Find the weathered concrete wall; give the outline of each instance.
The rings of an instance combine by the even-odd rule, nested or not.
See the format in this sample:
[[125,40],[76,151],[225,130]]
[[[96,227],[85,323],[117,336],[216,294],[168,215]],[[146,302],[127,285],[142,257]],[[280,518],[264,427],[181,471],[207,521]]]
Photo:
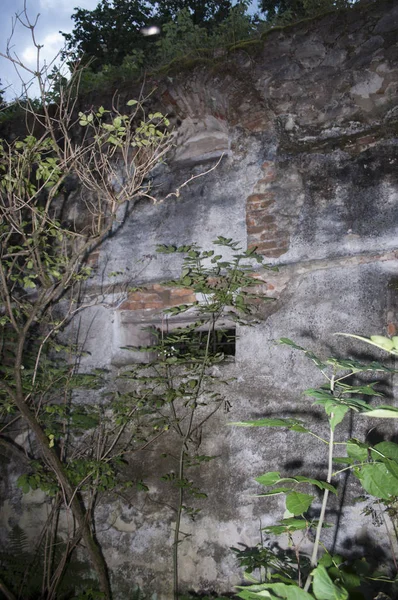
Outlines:
[[[159,290],[159,283],[179,274],[181,262],[173,255],[156,255],[156,243],[181,244],[196,242],[208,250],[218,234],[239,241],[246,247],[256,246],[270,264],[279,266],[279,272],[263,273],[262,293],[277,300],[259,311],[260,325],[238,329],[236,360],[220,366],[220,378],[237,378],[227,389],[230,412],[220,412],[204,427],[200,452],[220,458],[199,468],[198,485],[209,494],[195,523],[184,517],[182,528],[189,536],[181,546],[181,587],[198,591],[228,591],[241,578],[229,546],[259,543],[259,529],[281,516],[282,500],[252,498],[259,490],[252,478],[268,470],[293,470],[295,460],[303,473],[310,464],[321,477],[325,472],[326,451],[314,445],[312,439],[274,429],[243,430],[226,426],[228,421],[283,414],[317,422],[319,413],[302,394],[303,390],[320,382],[320,375],[310,361],[273,341],[284,336],[321,353],[356,354],[355,346],[333,336],[338,330],[365,335],[395,333],[398,323],[396,291],[398,214],[398,35],[398,6],[393,1],[382,1],[345,13],[337,13],[270,33],[263,43],[236,51],[219,63],[157,80],[156,103],[177,125],[175,154],[153,173],[152,189],[160,200],[190,178],[210,169],[223,156],[217,168],[182,188],[180,195],[157,204],[143,201],[133,207],[117,235],[108,240],[97,257],[97,269],[88,292],[94,296],[106,292],[105,302],[84,312],[85,368],[108,367],[115,375],[132,357],[119,349],[126,344],[139,344],[141,327],[158,319],[162,307],[178,304],[183,296]],[[150,501],[144,493],[110,501],[100,507],[97,532],[122,599],[134,584],[165,599],[171,596],[173,515],[164,496],[169,493],[159,477],[164,471],[163,463],[151,464],[156,450],[131,460],[132,475],[143,467],[150,490]],[[386,545],[383,532],[361,513],[363,504],[346,507],[336,545],[342,550],[368,543],[368,535],[383,549]],[[365,437],[372,428],[392,434],[387,426],[370,420],[352,423],[347,417],[341,436]],[[124,286],[128,281],[147,285],[147,291],[108,294],[108,285]],[[7,529],[13,518],[9,505],[2,525]],[[391,399],[394,383],[392,377],[384,382]]]

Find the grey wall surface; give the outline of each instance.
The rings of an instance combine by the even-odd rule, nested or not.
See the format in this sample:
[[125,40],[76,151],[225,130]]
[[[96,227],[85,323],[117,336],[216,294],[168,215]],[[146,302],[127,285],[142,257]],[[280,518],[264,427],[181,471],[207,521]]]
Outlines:
[[[158,79],[155,97],[161,111],[168,113],[177,128],[175,153],[153,173],[152,191],[159,201],[192,177],[211,169],[222,156],[219,166],[183,187],[179,195],[156,204],[143,200],[130,208],[124,223],[101,250],[97,269],[87,294],[100,300],[98,305],[84,311],[82,329],[88,354],[83,363],[84,368],[108,367],[115,376],[123,363],[118,347],[138,340],[126,330],[119,308],[128,295],[119,292],[125,284],[155,284],[179,275],[181,263],[174,255],[156,254],[156,244],[196,243],[209,250],[218,234],[239,241],[244,247],[258,245],[267,262],[280,268],[278,272],[261,271],[264,295],[275,298],[274,304],[258,308],[259,323],[251,328],[238,327],[236,358],[219,367],[219,379],[234,378],[226,392],[230,406],[228,412],[219,411],[203,428],[200,453],[216,455],[217,459],[200,467],[194,479],[209,497],[196,505],[202,509],[194,522],[184,516],[182,527],[187,536],[180,548],[180,575],[183,590],[228,592],[242,577],[230,547],[242,543],[255,546],[260,540],[260,527],[273,523],[283,514],[283,500],[252,497],[261,491],[253,477],[270,470],[312,472],[325,477],[326,448],[303,435],[275,429],[244,429],[228,426],[227,422],[264,416],[294,416],[311,422],[322,435],[327,431],[320,412],[302,392],[323,381],[317,369],[302,355],[274,341],[286,336],[324,356],[331,354],[381,356],[333,335],[336,331],[365,335],[394,333],[398,324],[397,304],[398,160],[398,7],[395,1],[379,1],[345,13],[336,13],[270,33],[264,41],[226,56],[221,63]],[[135,585],[160,599],[171,598],[173,511],[168,507],[167,489],[159,477],[164,469],[156,447],[129,461],[132,477],[142,469],[151,492],[106,499],[99,509],[97,533],[112,573],[117,598],[127,598]],[[365,505],[348,503],[343,508],[333,503],[327,520],[335,520],[340,508],[342,523],[336,540],[331,529],[324,539],[342,552],[364,547],[372,539],[379,552],[388,552],[384,532],[361,512]],[[391,425],[347,418],[338,435],[363,439],[372,428],[392,439]],[[12,500],[8,500],[1,524],[5,532],[17,517]],[[37,519],[34,497],[24,500],[24,519]],[[144,326],[162,311],[144,308],[136,317]],[[347,500],[359,492],[354,480],[343,477],[335,483],[350,488]],[[394,377],[384,380],[389,402],[393,402]]]

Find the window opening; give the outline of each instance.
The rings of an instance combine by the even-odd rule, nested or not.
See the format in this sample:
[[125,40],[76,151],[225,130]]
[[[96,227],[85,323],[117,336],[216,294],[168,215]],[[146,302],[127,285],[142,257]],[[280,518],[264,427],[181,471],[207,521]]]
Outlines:
[[207,341],[209,335],[209,354],[214,355],[220,353],[222,353],[227,356],[235,356],[236,329],[213,329],[210,333],[207,331],[193,331],[188,333],[183,341],[174,343],[173,345],[179,355],[193,354],[204,355],[206,350]]
[[227,356],[235,356],[236,352],[236,328],[215,328],[214,322],[211,330],[202,328],[188,331],[183,331],[180,336],[178,329],[174,329],[168,330],[168,323],[166,331],[157,327],[156,331],[160,342],[161,339],[167,353],[171,355],[176,354],[180,356],[194,355],[198,356],[202,356],[206,353],[206,348],[209,338],[209,354],[214,356],[221,353]]

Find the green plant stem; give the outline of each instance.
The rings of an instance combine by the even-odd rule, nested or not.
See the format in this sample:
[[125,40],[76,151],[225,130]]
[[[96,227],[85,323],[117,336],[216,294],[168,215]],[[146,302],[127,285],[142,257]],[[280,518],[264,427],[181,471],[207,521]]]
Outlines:
[[308,431],[308,434],[311,435],[317,439],[321,441],[326,444],[329,444],[329,441],[325,439],[310,431]]
[[206,343],[205,353],[201,367],[201,370],[194,399],[191,407],[191,411],[187,428],[181,444],[179,463],[179,472],[178,476],[180,483],[180,485],[177,512],[175,527],[173,547],[173,592],[174,600],[178,600],[179,595],[178,550],[182,511],[183,510],[184,494],[184,490],[182,483],[184,476],[184,471],[185,463],[184,459],[186,446],[189,439],[192,434],[192,428],[194,416],[197,405],[198,396],[199,396],[205,372],[209,351],[211,329],[208,332]]
[[[329,493],[329,489],[325,489],[324,492],[320,515],[316,531],[316,535],[311,558],[311,566],[316,567],[318,560],[318,551],[320,543],[320,538],[325,517],[326,510]],[[328,464],[327,483],[331,483],[332,477],[334,438],[334,431],[332,426],[330,426],[329,448],[328,459]],[[312,581],[312,574],[310,573],[307,578],[304,588],[304,591],[308,591]],[[334,416],[332,412],[329,419],[332,420]]]
[[[181,523],[182,509],[184,498],[184,490],[181,484],[179,492],[177,512],[175,526],[173,545],[173,592],[174,600],[178,600],[179,594],[179,577],[178,550],[180,530]],[[184,476],[184,461],[185,447],[183,443],[181,448],[179,464],[179,471],[178,476],[181,483]]]

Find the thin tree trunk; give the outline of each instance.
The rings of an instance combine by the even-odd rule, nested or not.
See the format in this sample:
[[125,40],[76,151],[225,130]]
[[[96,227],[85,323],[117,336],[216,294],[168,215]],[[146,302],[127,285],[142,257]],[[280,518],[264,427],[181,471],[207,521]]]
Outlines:
[[83,540],[86,546],[92,565],[96,572],[99,581],[100,589],[105,595],[105,599],[111,599],[111,592],[106,564],[99,547],[92,534],[91,529],[84,510],[70,482],[62,464],[55,450],[49,447],[49,441],[35,417],[33,413],[24,401],[16,394],[12,394],[12,398],[18,409],[28,423],[38,442],[43,457],[54,471],[65,494],[82,535]]

